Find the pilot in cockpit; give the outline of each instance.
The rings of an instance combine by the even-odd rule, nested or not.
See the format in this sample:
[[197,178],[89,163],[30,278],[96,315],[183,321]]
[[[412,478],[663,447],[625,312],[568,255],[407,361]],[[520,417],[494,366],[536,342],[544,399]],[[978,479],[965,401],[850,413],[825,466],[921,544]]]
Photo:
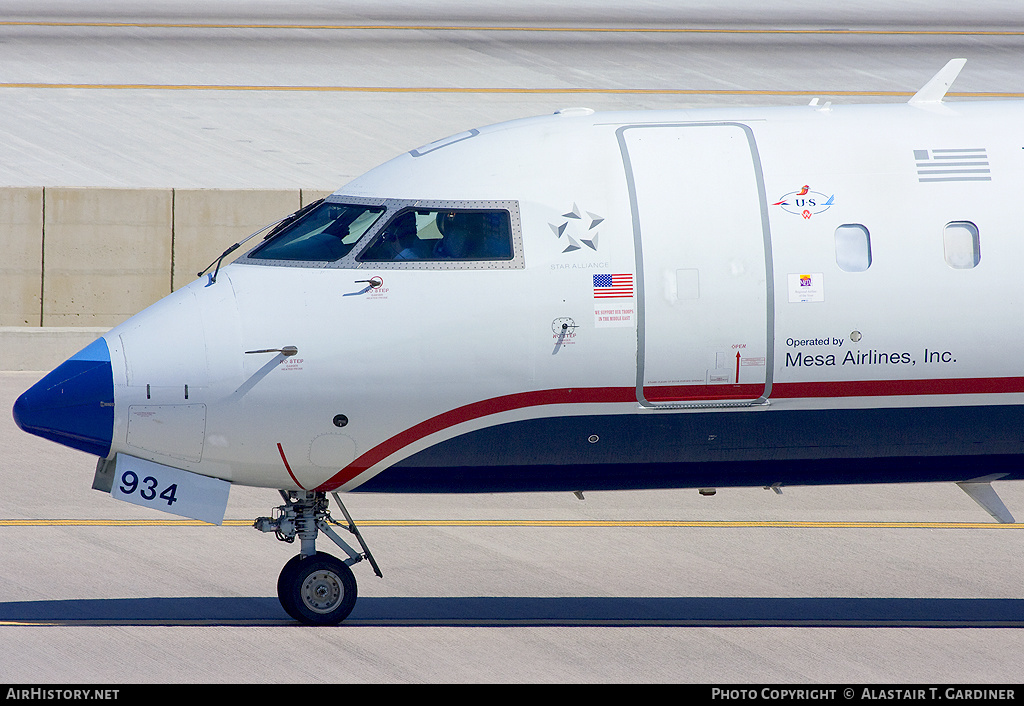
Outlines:
[[433,254],[436,259],[465,259],[470,242],[470,238],[473,228],[466,218],[476,214],[470,214],[441,211],[436,218],[437,227],[443,237],[435,244]]
[[410,211],[400,215],[389,225],[384,238],[391,243],[395,253],[395,260],[417,260],[422,258],[417,246],[422,243],[417,236],[416,220],[414,212]]

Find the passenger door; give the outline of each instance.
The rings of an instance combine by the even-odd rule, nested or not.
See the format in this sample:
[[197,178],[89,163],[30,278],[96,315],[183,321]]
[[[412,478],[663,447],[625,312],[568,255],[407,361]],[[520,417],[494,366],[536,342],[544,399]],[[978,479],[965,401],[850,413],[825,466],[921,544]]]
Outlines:
[[766,202],[754,137],[748,126],[734,123],[626,126],[617,130],[630,192],[637,268],[638,312],[637,399],[645,406],[748,403],[766,398],[770,390],[772,362],[773,299],[770,272],[771,255]]

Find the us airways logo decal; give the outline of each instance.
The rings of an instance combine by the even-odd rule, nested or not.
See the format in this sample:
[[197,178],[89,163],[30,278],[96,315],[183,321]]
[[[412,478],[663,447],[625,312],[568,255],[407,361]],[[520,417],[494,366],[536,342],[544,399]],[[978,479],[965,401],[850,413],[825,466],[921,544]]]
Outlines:
[[799,189],[784,195],[772,205],[781,207],[784,211],[802,216],[804,219],[808,219],[827,210],[834,205],[835,194],[830,195],[817,191],[811,190],[809,185],[804,185]]

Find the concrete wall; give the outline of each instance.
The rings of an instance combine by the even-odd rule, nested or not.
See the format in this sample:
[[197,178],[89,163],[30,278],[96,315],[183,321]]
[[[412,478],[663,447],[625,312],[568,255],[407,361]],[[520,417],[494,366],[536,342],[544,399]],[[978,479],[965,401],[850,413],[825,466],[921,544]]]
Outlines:
[[[170,287],[177,289],[190,282],[228,247],[268,224],[276,221],[300,208],[300,195],[298,191],[225,191],[201,189],[179,189],[174,192],[174,245]],[[255,238],[224,260],[225,265],[257,242]]]
[[[17,188],[0,188],[0,370],[43,370],[51,368],[105,331],[190,281],[230,245],[331,191],[315,190],[124,189],[52,187]],[[229,256],[225,263],[243,253],[254,241]]]
[[43,188],[0,188],[0,326],[41,326],[43,199]]
[[102,327],[0,327],[0,371],[49,371],[103,335],[109,329]]
[[113,326],[170,292],[173,230],[173,192],[169,189],[113,189],[49,188],[44,191],[43,218],[42,326]]

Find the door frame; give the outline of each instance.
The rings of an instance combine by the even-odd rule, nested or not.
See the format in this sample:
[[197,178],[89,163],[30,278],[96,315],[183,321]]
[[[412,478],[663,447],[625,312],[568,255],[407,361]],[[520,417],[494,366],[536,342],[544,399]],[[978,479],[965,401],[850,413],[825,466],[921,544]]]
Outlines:
[[[753,132],[748,125],[736,122],[724,121],[720,122],[652,123],[623,125],[616,129],[616,137],[622,158],[630,204],[635,258],[637,302],[637,340],[636,399],[641,406],[649,408],[674,408],[733,407],[766,404],[771,394],[774,370],[775,301],[774,273],[768,205],[761,161]],[[753,400],[732,400],[689,402],[684,401],[652,402],[646,399],[644,393],[644,371],[646,344],[645,307],[646,290],[641,229],[635,178],[625,136],[627,131],[657,128],[686,128],[691,127],[735,127],[741,129],[746,137],[753,166],[759,201],[766,282],[766,364],[764,390],[761,396]]]

